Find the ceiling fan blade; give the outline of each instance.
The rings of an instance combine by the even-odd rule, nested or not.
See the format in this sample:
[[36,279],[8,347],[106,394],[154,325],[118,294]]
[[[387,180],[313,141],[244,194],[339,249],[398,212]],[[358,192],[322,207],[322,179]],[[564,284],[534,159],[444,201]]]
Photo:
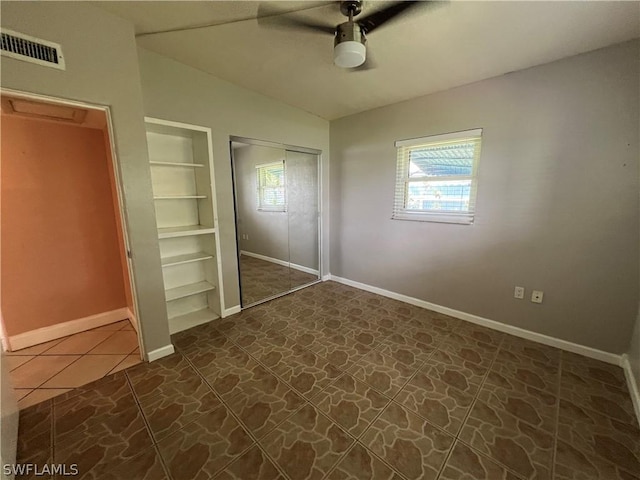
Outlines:
[[423,4],[432,2],[416,1],[399,1],[388,7],[373,13],[372,13],[365,17],[356,19],[357,23],[361,26],[365,33],[369,33],[390,21],[399,18],[400,15],[406,13],[411,9]]
[[[313,31],[334,35],[336,30],[335,26],[323,24],[316,22],[309,21],[293,15],[291,11],[284,11],[273,8],[261,3],[258,8],[258,12],[257,21],[261,26],[300,30]],[[326,5],[325,3],[310,8]]]

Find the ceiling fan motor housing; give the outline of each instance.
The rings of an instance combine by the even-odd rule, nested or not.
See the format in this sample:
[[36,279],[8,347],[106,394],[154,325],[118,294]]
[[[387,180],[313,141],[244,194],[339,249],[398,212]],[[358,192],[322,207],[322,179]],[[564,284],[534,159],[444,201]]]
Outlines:
[[344,68],[353,68],[361,65],[366,59],[366,38],[360,26],[355,22],[350,21],[337,26],[334,42],[334,63],[338,66]]
[[366,44],[366,39],[365,35],[360,26],[355,22],[346,22],[341,24],[336,27],[336,33],[334,41],[334,47],[341,43],[346,42],[352,41],[360,43],[364,45]]

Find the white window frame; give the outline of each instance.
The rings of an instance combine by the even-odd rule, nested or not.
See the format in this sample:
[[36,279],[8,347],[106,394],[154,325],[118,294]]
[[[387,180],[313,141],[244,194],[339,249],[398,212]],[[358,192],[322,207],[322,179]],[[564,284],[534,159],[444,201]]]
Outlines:
[[[257,210],[265,212],[287,212],[286,168],[284,159],[279,161],[256,165],[256,172]],[[276,166],[282,168],[283,174],[283,182],[281,186],[283,190],[283,204],[271,205],[264,203],[264,191],[268,188],[275,188],[263,185],[262,180],[264,178],[261,174],[261,170]]]
[[[482,128],[398,141],[394,142],[397,149],[397,171],[393,214],[392,219],[446,223],[473,224],[475,216],[475,204],[477,192],[477,176],[482,140]],[[458,180],[471,180],[471,185],[468,211],[463,212],[442,210],[416,209],[407,209],[408,188],[411,183],[428,181],[429,177],[410,177],[409,174],[411,150],[432,146],[442,145],[450,143],[461,143],[467,141],[472,141],[476,143],[472,171],[471,175],[456,175],[430,178],[435,181]]]

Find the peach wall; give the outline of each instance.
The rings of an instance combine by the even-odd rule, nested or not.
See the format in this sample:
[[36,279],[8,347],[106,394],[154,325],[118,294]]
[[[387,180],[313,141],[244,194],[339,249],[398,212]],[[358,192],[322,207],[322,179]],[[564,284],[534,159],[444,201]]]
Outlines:
[[1,189],[1,304],[7,335],[13,335],[127,306],[108,163],[103,131],[64,124],[3,115],[1,127],[2,144],[1,149],[2,168]]

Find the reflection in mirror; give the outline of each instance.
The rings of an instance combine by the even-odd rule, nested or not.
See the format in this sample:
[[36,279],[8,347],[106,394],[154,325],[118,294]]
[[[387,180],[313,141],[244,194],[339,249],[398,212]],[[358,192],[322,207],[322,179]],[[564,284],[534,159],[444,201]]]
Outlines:
[[318,155],[291,151],[279,146],[265,146],[264,142],[246,143],[234,140],[231,144],[235,194],[236,220],[239,259],[241,303],[245,307],[285,293],[300,286],[318,281],[319,277],[318,208]]
[[286,150],[286,160],[287,174],[286,178],[288,201],[290,284],[290,288],[293,289],[317,280],[319,276],[318,213],[318,174],[317,155]]

